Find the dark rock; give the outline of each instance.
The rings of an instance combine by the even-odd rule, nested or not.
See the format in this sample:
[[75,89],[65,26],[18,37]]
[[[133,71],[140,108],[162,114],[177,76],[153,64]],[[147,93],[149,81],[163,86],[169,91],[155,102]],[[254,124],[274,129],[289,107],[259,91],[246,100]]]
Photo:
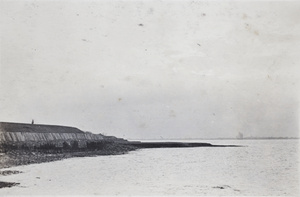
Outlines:
[[22,171],[10,170],[6,170],[4,171],[0,171],[0,175],[7,176],[7,175],[16,174],[22,173]]
[[9,188],[20,184],[21,183],[9,182],[1,182],[0,180],[0,188],[2,188],[9,187]]

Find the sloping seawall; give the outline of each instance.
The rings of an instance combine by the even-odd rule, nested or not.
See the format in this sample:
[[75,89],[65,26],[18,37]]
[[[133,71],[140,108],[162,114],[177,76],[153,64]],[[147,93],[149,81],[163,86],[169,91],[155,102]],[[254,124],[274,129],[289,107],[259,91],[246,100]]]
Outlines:
[[105,140],[103,135],[84,132],[78,129],[73,127],[69,127],[52,125],[25,124],[19,123],[14,123],[0,122],[0,144],[4,145],[2,144],[17,146],[25,145],[30,147],[35,146],[40,146],[46,144],[50,144],[56,147],[62,147],[64,142],[71,145],[71,142],[76,142],[79,147],[86,147],[88,142],[97,142]]

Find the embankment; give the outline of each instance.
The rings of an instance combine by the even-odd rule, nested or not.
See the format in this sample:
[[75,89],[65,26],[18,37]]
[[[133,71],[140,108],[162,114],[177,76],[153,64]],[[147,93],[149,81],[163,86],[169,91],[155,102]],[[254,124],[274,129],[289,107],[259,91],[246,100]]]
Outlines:
[[101,134],[95,134],[88,132],[84,132],[76,128],[63,126],[30,124],[14,123],[0,122],[0,168],[10,167],[13,166],[54,161],[74,157],[78,157],[104,155],[110,155],[123,154],[129,151],[145,148],[177,148],[200,147],[237,147],[233,145],[213,145],[209,143],[195,143],[173,142],[150,142],[130,141],[112,136],[105,136]]
[[74,141],[79,148],[85,148],[89,142],[110,141],[104,135],[98,134],[93,134],[88,132],[84,132],[76,128],[72,127],[49,125],[28,124],[16,123],[0,122],[0,149],[2,146],[2,151],[6,149],[22,149],[27,148],[32,149],[41,147],[46,145],[53,146],[57,148],[63,148],[65,144],[65,146],[71,146]]
[[95,134],[88,132],[84,132],[76,128],[63,126],[51,125],[28,124],[16,123],[0,122],[0,168],[8,167],[12,166],[53,161],[73,157],[93,156],[100,155],[108,155],[123,154],[129,151],[137,149],[137,147],[130,146],[125,139],[109,136],[105,136],[101,134]]

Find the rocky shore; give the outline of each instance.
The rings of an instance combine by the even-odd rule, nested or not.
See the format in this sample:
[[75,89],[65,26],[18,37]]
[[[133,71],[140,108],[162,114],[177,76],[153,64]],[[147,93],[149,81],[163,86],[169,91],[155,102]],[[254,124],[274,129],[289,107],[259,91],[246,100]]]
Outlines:
[[[138,149],[133,146],[121,144],[114,143],[116,144],[109,144],[104,147],[100,150],[101,149],[93,150],[80,150],[72,151],[74,150],[56,152],[56,150],[49,150],[45,151],[37,150],[39,151],[25,150],[11,150],[0,154],[0,169],[7,168],[15,166],[32,164],[36,163],[40,163],[49,162],[65,159],[75,157],[97,156],[102,155],[117,155],[124,154],[130,151]],[[0,175],[1,177],[1,170]]]
[[[20,149],[5,150],[5,152],[0,153],[0,176],[9,176],[7,175],[22,173],[21,171],[4,170],[7,168],[15,166],[32,164],[48,162],[56,161],[69,158],[78,157],[87,157],[103,155],[117,155],[124,154],[131,151],[138,149],[137,147],[132,146],[128,144],[112,143],[106,143],[100,147],[93,149],[95,150],[87,149],[75,149],[77,150],[71,149],[66,150],[56,149],[37,149],[33,150],[25,149],[24,150]],[[3,188],[12,187],[17,185],[20,183],[10,182],[6,182],[0,181],[0,189]]]

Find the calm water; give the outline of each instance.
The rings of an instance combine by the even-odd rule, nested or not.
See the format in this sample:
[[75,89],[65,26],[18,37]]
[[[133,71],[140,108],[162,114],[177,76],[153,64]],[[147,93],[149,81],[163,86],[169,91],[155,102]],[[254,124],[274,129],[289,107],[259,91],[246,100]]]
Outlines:
[[1,177],[1,181],[7,181],[20,182],[19,187],[0,189],[0,195],[7,194],[21,195],[28,194],[34,194],[63,195],[67,194],[86,195],[203,195],[216,195],[239,196],[247,195],[258,196],[269,195],[276,196],[299,196],[299,140],[235,140],[231,141],[225,140],[202,140],[202,142],[209,142],[213,144],[242,144],[248,147],[222,148],[211,147],[189,148],[154,149],[147,149],[130,152],[129,154],[117,156],[103,156],[83,158],[74,158],[56,162],[15,167],[10,169],[24,171],[24,173]]

